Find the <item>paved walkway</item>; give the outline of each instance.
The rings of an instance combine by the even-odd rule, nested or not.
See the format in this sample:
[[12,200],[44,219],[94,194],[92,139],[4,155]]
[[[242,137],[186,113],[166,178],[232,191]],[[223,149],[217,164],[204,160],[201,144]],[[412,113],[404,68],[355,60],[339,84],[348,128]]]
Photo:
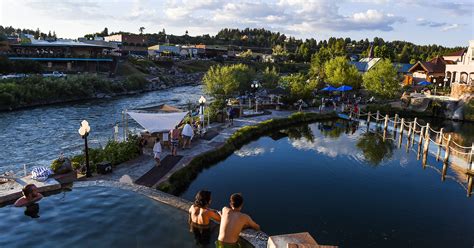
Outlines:
[[[174,172],[184,167],[196,156],[214,149],[224,143],[235,131],[244,126],[254,125],[262,121],[275,118],[284,118],[295,112],[293,111],[281,111],[271,110],[271,114],[247,118],[242,118],[234,119],[234,126],[228,126],[228,124],[214,124],[210,126],[214,129],[220,129],[219,134],[210,140],[199,139],[192,142],[191,149],[178,149],[178,154],[184,157],[153,186],[155,187],[162,182],[166,181]],[[89,180],[107,180],[118,181],[122,180],[135,182],[139,178],[150,170],[155,167],[155,162],[153,158],[151,149],[146,149],[144,155],[116,166],[111,174],[103,175],[96,175]],[[164,148],[161,156],[163,158],[170,154],[170,149]]]

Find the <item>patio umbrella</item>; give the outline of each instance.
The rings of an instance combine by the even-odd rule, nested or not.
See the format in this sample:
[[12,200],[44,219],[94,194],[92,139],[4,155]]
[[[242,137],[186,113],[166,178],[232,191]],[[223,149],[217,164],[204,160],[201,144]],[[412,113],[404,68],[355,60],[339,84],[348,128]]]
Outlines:
[[416,85],[425,86],[431,85],[431,83],[427,81],[423,81],[419,83]]
[[336,88],[331,86],[328,86],[320,90],[323,91],[336,91],[337,89]]
[[344,85],[339,87],[335,90],[343,92],[345,91],[349,91],[353,89],[351,86],[348,86]]

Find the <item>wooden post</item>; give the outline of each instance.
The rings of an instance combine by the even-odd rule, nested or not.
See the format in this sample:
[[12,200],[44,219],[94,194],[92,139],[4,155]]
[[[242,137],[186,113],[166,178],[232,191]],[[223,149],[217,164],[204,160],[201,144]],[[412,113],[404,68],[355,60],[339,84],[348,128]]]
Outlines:
[[441,128],[440,131],[438,139],[438,146],[437,151],[436,160],[439,161],[441,149],[443,141],[443,130],[445,129]]
[[469,176],[468,180],[467,195],[469,197],[471,196],[472,192],[473,184],[473,180],[472,176]]
[[412,134],[413,136],[412,130],[412,126],[410,123],[407,137],[406,150],[407,153],[409,150],[411,138]]
[[412,147],[413,146],[416,133],[417,122],[417,118],[415,116],[413,123],[413,128],[412,132],[413,132],[411,143]]
[[395,114],[394,121],[394,128],[393,126],[395,133],[396,131],[397,124],[398,118],[398,114]]
[[388,113],[385,117],[384,130],[386,131],[388,127],[388,123],[389,119]]
[[399,141],[398,145],[399,149],[401,147],[403,134],[404,128],[404,117],[403,119],[402,117],[401,122],[399,133]]
[[424,127],[422,127],[420,132],[421,132],[419,136],[418,144],[417,149],[417,160],[419,160],[420,159],[421,149],[423,135],[424,131]]
[[367,123],[371,122],[370,121],[370,118],[371,112],[368,112]]
[[468,169],[471,170],[472,170],[472,166],[474,151],[474,143],[472,143],[471,150],[470,155],[469,153],[468,164],[469,162],[468,166]]
[[445,178],[447,171],[448,164],[446,163],[444,163],[443,166],[442,170],[441,179],[443,181],[445,181]]
[[425,167],[428,154],[430,142],[429,129],[429,125],[427,125],[426,130],[427,128],[425,135],[424,147],[423,152],[423,167],[424,165]]
[[430,135],[429,137],[430,131],[430,125],[428,122],[426,125],[426,129],[425,130],[426,134],[423,134],[426,136],[427,134],[429,139]]
[[376,122],[378,122],[379,118],[380,112],[381,111],[377,110],[376,115]]
[[446,150],[445,154],[444,163],[447,163],[449,160],[450,153],[450,149],[451,137],[452,139],[451,135],[451,133],[448,137],[448,141],[447,139],[445,150]]

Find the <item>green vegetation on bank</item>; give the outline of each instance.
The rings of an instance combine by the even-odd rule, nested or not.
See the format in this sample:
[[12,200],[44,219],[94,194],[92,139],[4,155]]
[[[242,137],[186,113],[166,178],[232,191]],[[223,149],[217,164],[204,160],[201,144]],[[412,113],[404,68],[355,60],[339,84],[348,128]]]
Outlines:
[[116,94],[125,93],[131,91],[143,90],[148,85],[148,81],[141,75],[134,75],[128,76],[124,81],[112,81],[93,75],[72,75],[65,78],[61,78],[34,76],[16,79],[8,79],[0,81],[0,110],[14,109],[19,107],[30,106],[91,98],[95,97],[99,94]]
[[[109,162],[114,166],[119,164],[133,159],[139,156],[140,152],[139,141],[137,136],[129,136],[129,139],[127,141],[121,142],[110,140],[103,149],[99,148],[94,149],[89,147],[89,156],[90,166],[92,171],[96,171],[96,166],[97,164],[105,161]],[[85,158],[84,154],[80,154],[72,157],[71,160],[72,166],[75,170],[85,165]],[[58,168],[58,161],[54,160],[51,165],[51,168],[54,170]]]
[[286,118],[274,119],[268,120],[252,126],[245,126],[236,131],[223,145],[216,149],[197,156],[185,167],[172,174],[168,181],[161,183],[158,187],[159,190],[176,195],[178,195],[186,190],[189,185],[203,169],[211,167],[217,162],[227,157],[247,143],[269,133],[271,131],[293,126],[299,124],[312,122],[320,120],[330,119],[338,117],[334,114],[322,114],[298,112]]

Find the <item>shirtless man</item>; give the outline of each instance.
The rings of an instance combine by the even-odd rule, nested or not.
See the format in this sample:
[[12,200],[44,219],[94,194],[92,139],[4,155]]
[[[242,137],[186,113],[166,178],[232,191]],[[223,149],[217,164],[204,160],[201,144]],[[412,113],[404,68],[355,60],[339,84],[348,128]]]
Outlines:
[[43,195],[39,193],[37,187],[33,184],[28,184],[22,189],[23,197],[20,198],[13,204],[17,207],[21,207],[29,205],[38,201],[42,199]]
[[247,228],[251,228],[256,230],[260,230],[260,226],[251,219],[251,217],[246,214],[240,212],[242,208],[243,204],[243,198],[240,193],[236,193],[231,195],[230,200],[230,208],[225,206],[222,210],[220,227],[218,241],[216,241],[216,248],[237,248],[241,246],[238,242],[240,233],[243,229]]

